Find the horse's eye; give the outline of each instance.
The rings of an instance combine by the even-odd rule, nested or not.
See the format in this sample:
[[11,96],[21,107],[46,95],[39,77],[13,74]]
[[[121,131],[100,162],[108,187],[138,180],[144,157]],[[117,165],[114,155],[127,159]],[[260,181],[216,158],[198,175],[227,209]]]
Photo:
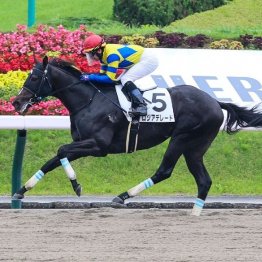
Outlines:
[[31,77],[31,81],[35,81],[39,78],[35,75],[32,75]]

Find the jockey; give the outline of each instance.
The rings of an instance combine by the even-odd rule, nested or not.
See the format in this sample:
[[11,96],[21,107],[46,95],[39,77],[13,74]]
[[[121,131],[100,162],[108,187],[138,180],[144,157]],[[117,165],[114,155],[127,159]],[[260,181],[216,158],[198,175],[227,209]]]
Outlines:
[[[147,108],[140,91],[133,82],[153,72],[158,66],[158,60],[149,49],[145,49],[141,46],[133,45],[107,44],[101,36],[93,34],[86,38],[84,42],[83,51],[86,55],[89,65],[92,65],[93,62],[99,60],[101,63],[100,74],[82,74],[79,80],[85,81],[89,81],[108,84],[120,80],[123,86],[122,90],[124,94],[127,94],[132,103],[132,110],[130,113],[134,116],[143,116],[147,114]],[[117,72],[118,69],[125,69],[126,71],[118,77]]]

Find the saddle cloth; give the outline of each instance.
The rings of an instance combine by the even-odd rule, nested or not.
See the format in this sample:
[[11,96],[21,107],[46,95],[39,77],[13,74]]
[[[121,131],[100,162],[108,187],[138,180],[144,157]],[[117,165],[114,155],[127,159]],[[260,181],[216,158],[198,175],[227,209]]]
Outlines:
[[[145,101],[147,105],[147,116],[141,116],[139,122],[156,122],[160,123],[171,122],[175,122],[172,103],[170,95],[166,88],[159,88],[157,87],[152,89],[143,91],[143,96]],[[116,85],[115,87],[119,102],[121,107],[128,112],[131,108],[131,102],[127,100],[126,96],[125,96],[121,90],[123,85]],[[132,119],[128,114],[124,112],[125,115],[128,121],[132,121]]]

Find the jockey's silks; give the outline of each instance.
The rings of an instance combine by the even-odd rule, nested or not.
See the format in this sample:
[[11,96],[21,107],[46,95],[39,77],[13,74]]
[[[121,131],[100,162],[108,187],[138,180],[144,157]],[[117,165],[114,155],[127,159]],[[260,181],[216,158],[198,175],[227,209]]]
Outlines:
[[117,69],[129,69],[133,65],[139,62],[144,50],[144,48],[140,46],[134,45],[107,44],[104,49],[103,55],[101,61],[101,66],[100,73],[103,75],[92,74],[88,77],[91,81],[108,83],[116,81],[116,77]]

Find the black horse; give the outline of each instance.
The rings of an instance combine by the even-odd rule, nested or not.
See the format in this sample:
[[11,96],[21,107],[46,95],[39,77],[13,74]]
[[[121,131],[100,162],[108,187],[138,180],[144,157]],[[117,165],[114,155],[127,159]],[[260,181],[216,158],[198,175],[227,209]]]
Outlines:
[[[62,164],[68,176],[77,195],[80,196],[81,187],[69,162],[81,157],[92,156],[101,157],[106,155],[126,152],[126,137],[129,123],[118,104],[118,99],[113,86],[103,86],[80,82],[79,78],[81,74],[71,63],[57,59],[49,61],[46,56],[41,63],[37,63],[28,77],[22,89],[13,102],[16,111],[24,115],[30,106],[48,96],[54,96],[61,100],[70,113],[72,143],[61,146],[56,156],[45,163],[41,168],[12,198],[17,199],[24,198],[24,193],[33,187],[44,175]],[[198,196],[194,208],[198,211],[194,214],[199,215],[203,206],[212,182],[203,162],[203,157],[218,133],[224,119],[222,108],[228,112],[225,127],[227,133],[232,134],[245,127],[262,127],[262,114],[257,107],[250,109],[240,107],[231,103],[218,102],[206,93],[194,87],[186,85],[182,85],[168,89],[172,102],[174,114],[176,121],[171,123],[140,123],[137,150],[143,150],[157,145],[170,138],[169,144],[160,166],[154,175],[131,189],[114,198],[112,202],[124,204],[125,199],[135,196],[143,190],[170,177],[175,166],[180,156],[184,155],[189,170],[194,177],[198,188]]]

